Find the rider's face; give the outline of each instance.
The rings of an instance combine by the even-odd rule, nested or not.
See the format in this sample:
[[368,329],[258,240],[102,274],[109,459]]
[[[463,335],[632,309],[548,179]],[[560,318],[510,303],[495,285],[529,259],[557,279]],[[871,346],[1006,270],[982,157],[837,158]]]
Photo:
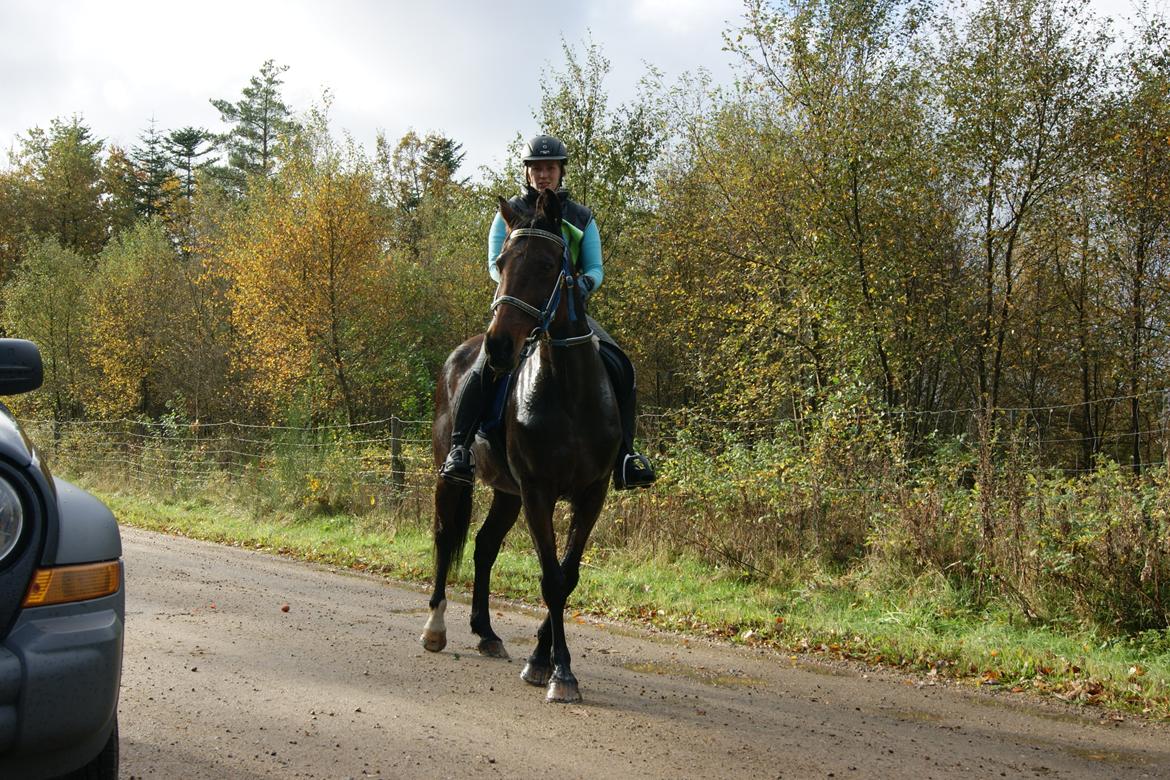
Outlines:
[[555,189],[559,186],[561,175],[561,162],[552,160],[536,160],[527,165],[528,178],[532,187],[539,191],[546,189]]

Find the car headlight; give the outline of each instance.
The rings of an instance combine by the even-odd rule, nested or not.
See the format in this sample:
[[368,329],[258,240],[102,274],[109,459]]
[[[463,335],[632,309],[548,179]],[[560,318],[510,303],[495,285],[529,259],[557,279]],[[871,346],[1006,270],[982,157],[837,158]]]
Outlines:
[[0,561],[6,559],[20,541],[24,527],[24,511],[19,495],[11,484],[6,479],[0,479]]

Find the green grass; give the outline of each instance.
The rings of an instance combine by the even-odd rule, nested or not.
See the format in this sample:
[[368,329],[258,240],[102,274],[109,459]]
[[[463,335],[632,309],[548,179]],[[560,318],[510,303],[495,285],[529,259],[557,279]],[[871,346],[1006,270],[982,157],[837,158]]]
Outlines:
[[[688,555],[669,555],[644,548],[591,549],[569,610],[647,623],[666,629],[721,637],[736,643],[765,644],[788,653],[809,653],[953,679],[968,684],[1054,695],[1068,702],[1098,705],[1157,718],[1170,718],[1170,634],[1152,631],[1132,639],[1105,641],[1086,631],[1061,632],[1013,621],[1011,609],[970,611],[968,594],[954,592],[943,578],[924,577],[890,585],[886,577],[879,586],[862,571],[832,573],[814,566],[792,568],[766,581],[745,576],[741,569],[715,567]],[[372,572],[405,581],[428,582],[432,571],[430,529],[375,513],[361,516],[290,514],[257,517],[229,503],[198,499],[169,502],[87,485],[111,506],[122,524],[221,543],[260,549],[301,559]],[[506,543],[493,572],[492,595],[539,604],[539,570],[525,533],[518,528]],[[470,555],[450,583],[454,589],[470,589]]]

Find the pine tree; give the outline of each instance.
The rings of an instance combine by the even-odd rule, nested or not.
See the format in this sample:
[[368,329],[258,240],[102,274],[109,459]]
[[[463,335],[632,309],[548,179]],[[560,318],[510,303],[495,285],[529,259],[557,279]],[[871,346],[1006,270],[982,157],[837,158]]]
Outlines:
[[160,215],[166,212],[173,195],[173,190],[167,186],[175,174],[173,165],[166,144],[166,137],[158,130],[156,121],[152,118],[149,125],[140,137],[140,143],[131,149],[130,156],[135,165],[135,200],[138,213],[148,217]]
[[165,140],[166,149],[170,157],[170,161],[181,181],[181,196],[190,202],[194,196],[196,171],[210,165],[212,161],[202,159],[215,151],[213,134],[206,129],[188,126],[171,132]]
[[424,151],[422,159],[423,183],[430,189],[450,183],[465,185],[468,179],[456,180],[455,175],[466,155],[462,150],[462,144],[448,137],[438,134],[432,133],[427,135],[424,141]]
[[235,103],[220,99],[211,100],[212,105],[220,112],[222,120],[232,128],[216,138],[227,152],[227,167],[216,167],[215,173],[231,191],[242,192],[249,176],[259,175],[267,177],[273,172],[282,154],[282,139],[298,129],[288,106],[282,101],[279,88],[282,83],[281,74],[287,70],[287,66],[278,66],[271,58],[263,64],[259,72],[242,91],[242,99]]

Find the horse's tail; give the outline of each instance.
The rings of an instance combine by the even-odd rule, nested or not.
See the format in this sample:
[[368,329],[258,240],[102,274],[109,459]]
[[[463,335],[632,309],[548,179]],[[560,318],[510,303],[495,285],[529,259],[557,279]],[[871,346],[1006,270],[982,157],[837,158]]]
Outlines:
[[472,508],[473,488],[469,486],[445,484],[443,489],[436,491],[433,535],[436,571],[457,570],[461,562],[469,532]]

